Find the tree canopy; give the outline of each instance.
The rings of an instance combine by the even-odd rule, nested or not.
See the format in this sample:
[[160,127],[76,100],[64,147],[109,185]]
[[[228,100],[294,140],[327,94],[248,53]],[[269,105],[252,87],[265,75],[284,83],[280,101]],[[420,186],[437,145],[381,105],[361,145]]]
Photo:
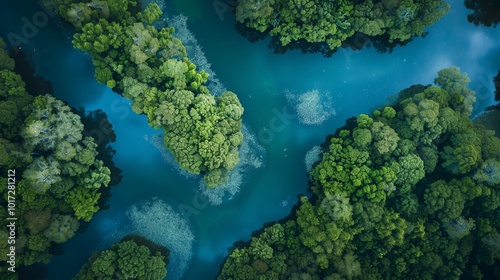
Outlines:
[[237,150],[243,139],[241,131],[243,108],[236,95],[228,91],[219,96],[212,96],[206,86],[209,74],[199,70],[187,57],[185,48],[179,40],[172,36],[174,29],[169,27],[157,28],[153,24],[162,14],[158,5],[154,3],[147,6],[143,11],[137,12],[135,1],[125,0],[108,0],[104,1],[90,0],[56,0],[46,5],[58,12],[61,17],[77,28],[72,44],[78,49],[89,54],[95,67],[95,76],[97,81],[108,86],[132,101],[132,110],[137,113],[147,115],[149,125],[156,129],[164,129],[164,145],[171,151],[182,168],[194,174],[203,174],[208,187],[213,187],[225,182],[229,171],[238,163]]
[[470,79],[456,67],[440,70],[433,86],[414,86],[401,92],[395,103],[375,111],[372,115],[360,114],[356,120],[339,129],[323,144],[321,161],[309,172],[312,197],[301,196],[291,215],[285,219],[267,226],[255,233],[250,241],[233,248],[221,268],[218,279],[454,279],[460,278],[493,279],[498,278],[498,270],[494,269],[499,260],[498,247],[500,225],[498,217],[500,182],[500,139],[490,131],[470,120],[471,109],[475,93],[466,87]]
[[389,35],[387,40],[391,43],[395,41],[403,42],[409,40],[413,37],[423,35],[425,27],[433,24],[446,14],[450,6],[446,1],[440,0],[384,0],[380,1],[366,0],[336,0],[332,1],[310,0],[263,1],[257,0],[243,0],[238,2],[235,12],[237,21],[244,24],[249,28],[268,33],[272,36],[278,38],[283,46],[302,41],[310,43],[325,43],[332,51],[341,46],[343,42],[359,33],[369,36]]
[[[82,223],[89,222],[98,209],[102,190],[109,186],[112,174],[110,170],[99,157],[94,138],[84,135],[85,128],[77,114],[63,102],[49,95],[31,96],[26,90],[26,85],[19,74],[13,71],[15,64],[3,48],[0,48],[0,107],[2,111],[0,118],[0,173],[1,189],[0,205],[2,216],[0,235],[7,236],[7,201],[13,194],[7,184],[8,170],[15,170],[15,196],[16,201],[15,214],[18,219],[16,225],[16,267],[26,267],[39,262],[46,263],[51,259],[51,252],[57,243],[63,243],[72,237]],[[7,245],[6,241],[0,248],[2,265],[0,273],[6,273]],[[0,46],[5,47],[4,41],[0,39]],[[16,274],[8,274],[15,278]]]
[[76,280],[88,280],[101,279],[105,280],[118,279],[131,279],[160,280],[165,278],[167,274],[166,265],[168,262],[168,249],[161,247],[142,237],[138,236],[129,236],[114,244],[107,250],[94,253],[88,261],[73,279]]

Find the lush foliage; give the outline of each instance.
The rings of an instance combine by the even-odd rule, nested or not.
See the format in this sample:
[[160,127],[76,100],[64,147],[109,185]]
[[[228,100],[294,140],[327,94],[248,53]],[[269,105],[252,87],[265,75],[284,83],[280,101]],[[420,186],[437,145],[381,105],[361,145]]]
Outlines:
[[[103,189],[107,187],[111,179],[110,169],[99,159],[94,138],[84,135],[84,127],[78,115],[72,112],[66,104],[49,95],[32,96],[25,91],[25,84],[19,75],[13,71],[14,63],[5,50],[5,43],[0,40],[0,122],[0,159],[1,223],[0,236],[7,236],[7,200],[12,200],[9,196],[15,198],[16,234],[16,267],[29,266],[38,262],[48,262],[51,257],[50,251],[56,243],[63,243],[73,236],[82,222],[88,222],[99,209],[98,203]],[[16,187],[15,192],[8,192],[7,183],[7,170],[15,170]],[[0,248],[2,265],[0,274],[5,268],[7,241]]]
[[264,159],[267,151],[260,145],[255,133],[254,135],[244,124],[242,128],[243,137],[243,141],[239,149],[239,157],[240,159],[230,174],[227,182],[215,188],[207,188],[205,182],[200,182],[199,187],[199,191],[207,198],[211,205],[219,205],[223,202],[223,198],[226,197],[230,200],[240,190],[240,186],[244,184],[245,178],[244,176],[253,170],[261,168],[265,165]]
[[113,244],[108,250],[94,253],[87,263],[81,269],[73,279],[78,280],[91,280],[100,279],[104,280],[119,279],[161,280],[165,278],[167,274],[166,265],[168,262],[168,250],[166,250],[167,254],[162,254],[162,250],[155,250],[157,246],[146,239],[135,236],[131,238],[125,237],[121,242]]
[[242,143],[241,120],[243,109],[235,94],[228,91],[217,97],[212,96],[206,86],[208,75],[205,71],[197,71],[196,66],[187,58],[185,49],[181,42],[172,36],[174,28],[157,29],[153,24],[162,13],[157,4],[151,4],[141,12],[132,13],[138,3],[128,0],[87,1],[55,0],[48,6],[56,9],[63,18],[78,28],[73,41],[75,47],[91,55],[95,68],[95,76],[98,82],[108,85],[112,89],[133,101],[132,108],[137,114],[147,114],[150,127],[164,130],[164,145],[170,149],[182,168],[194,174],[202,173],[208,186],[213,187],[226,181],[228,173],[238,161],[238,146]]
[[473,23],[476,25],[482,24],[486,26],[491,26],[495,27],[500,20],[500,1],[490,0],[465,0],[464,3],[467,8],[473,10],[473,13],[467,16],[469,22]]
[[461,276],[490,279],[498,278],[494,269],[499,259],[499,228],[498,209],[500,205],[500,140],[489,131],[469,120],[474,93],[466,87],[470,79],[456,68],[440,70],[434,86],[414,86],[401,92],[396,103],[375,111],[370,115],[360,115],[330,137],[324,145],[322,160],[310,171],[312,198],[302,197],[293,214],[284,221],[270,225],[259,231],[246,245],[233,249],[221,268],[219,279],[457,279]]
[[288,0],[284,1],[270,0],[263,1],[259,0],[240,0],[236,9],[236,19],[248,27],[277,37],[283,46],[302,40],[312,43],[326,43],[331,50],[338,48],[346,40],[358,32],[369,36],[388,35],[389,42],[410,40],[413,36],[419,36],[423,34],[425,28],[439,20],[449,9],[449,4],[442,0],[384,0],[380,1],[366,0],[357,1],[353,0],[336,0],[332,1],[310,0]]

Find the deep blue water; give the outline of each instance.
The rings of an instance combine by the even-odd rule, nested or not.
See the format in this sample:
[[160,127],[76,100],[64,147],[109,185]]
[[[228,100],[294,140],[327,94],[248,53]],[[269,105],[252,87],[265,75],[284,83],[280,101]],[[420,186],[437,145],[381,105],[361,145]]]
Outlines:
[[[190,0],[166,2],[168,14],[182,13],[188,17],[188,26],[198,40],[218,77],[228,89],[237,93],[245,109],[244,121],[255,134],[269,128],[278,111],[293,112],[284,95],[284,91],[299,93],[314,89],[330,96],[337,114],[319,126],[307,126],[299,123],[297,117],[286,120],[281,130],[260,138],[261,145],[266,149],[265,166],[245,177],[241,190],[234,198],[218,206],[197,207],[199,212],[188,217],[196,241],[193,245],[193,257],[183,279],[212,279],[233,241],[248,240],[252,231],[259,229],[264,223],[285,217],[296,200],[296,195],[306,193],[307,181],[304,155],[313,146],[322,143],[327,135],[334,132],[349,117],[368,112],[386,103],[388,97],[413,84],[419,83],[430,84],[439,70],[451,66],[458,66],[470,76],[477,99],[474,113],[478,113],[493,102],[493,77],[500,67],[500,29],[477,27],[467,22],[463,1],[449,1],[452,7],[449,13],[435,25],[426,30],[430,33],[424,38],[418,38],[404,47],[398,47],[391,53],[378,53],[372,48],[357,51],[340,50],[330,58],[325,58],[320,54],[303,54],[296,50],[280,56],[267,47],[267,41],[251,43],[235,31],[233,15],[228,11],[220,16],[214,8],[213,1]],[[159,133],[147,125],[146,118],[132,112],[128,101],[122,98],[94,80],[90,58],[71,47],[71,30],[55,18],[49,17],[48,23],[40,26],[29,40],[20,44],[39,74],[52,82],[55,96],[66,101],[73,106],[85,106],[87,110],[102,109],[107,113],[118,139],[113,145],[117,152],[114,158],[116,165],[123,170],[123,179],[119,186],[113,188],[109,203],[110,209],[97,214],[84,234],[78,234],[65,244],[63,255],[54,257],[48,267],[49,279],[71,279],[93,251],[104,249],[127,232],[129,221],[124,213],[133,205],[138,205],[156,196],[171,205],[177,211],[182,204],[196,208],[196,194],[191,190],[198,187],[198,179],[187,179],[165,163],[159,151],[143,138]],[[19,0],[3,6],[0,12],[0,35],[5,39],[8,33],[22,35],[23,17],[31,21],[44,10],[29,0]],[[169,275],[175,275],[175,267],[168,266]]]

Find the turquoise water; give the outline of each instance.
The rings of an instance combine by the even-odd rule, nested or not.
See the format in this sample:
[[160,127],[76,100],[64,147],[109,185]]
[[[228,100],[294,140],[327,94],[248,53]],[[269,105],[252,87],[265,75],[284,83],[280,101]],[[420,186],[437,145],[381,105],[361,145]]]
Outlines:
[[[73,49],[70,42],[71,31],[54,17],[49,19],[47,25],[40,25],[29,40],[20,44],[39,74],[52,82],[56,97],[65,100],[72,106],[85,106],[87,110],[100,108],[107,113],[118,139],[113,145],[117,152],[114,158],[116,165],[123,170],[123,181],[111,190],[110,209],[96,215],[85,232],[77,235],[64,245],[64,255],[56,256],[48,266],[48,279],[68,279],[74,276],[93,251],[102,250],[131,230],[125,213],[130,207],[158,197],[171,205],[176,210],[189,206],[198,211],[188,217],[196,241],[193,245],[193,257],[183,279],[212,279],[234,241],[250,239],[251,232],[260,228],[264,223],[285,217],[296,200],[296,195],[306,193],[307,180],[304,155],[312,147],[319,144],[348,118],[361,113],[366,113],[386,103],[388,97],[413,84],[419,83],[430,84],[439,69],[454,65],[459,67],[469,75],[478,100],[474,112],[478,113],[493,102],[493,77],[500,66],[500,30],[475,26],[467,22],[463,1],[450,1],[452,7],[448,15],[429,29],[428,37],[416,39],[405,47],[398,47],[391,53],[379,54],[372,48],[359,51],[340,50],[329,59],[317,54],[302,54],[296,50],[280,56],[267,47],[267,41],[251,43],[235,31],[233,15],[226,11],[222,19],[213,7],[213,1],[180,0],[166,2],[168,14],[182,13],[188,17],[188,26],[198,40],[218,77],[228,89],[237,93],[245,109],[244,121],[255,134],[266,151],[265,166],[247,175],[239,193],[219,206],[199,205],[198,195],[192,190],[198,188],[198,178],[187,179],[164,161],[159,151],[143,137],[160,133],[147,126],[146,117],[133,114],[128,101],[95,82],[89,57]],[[293,108],[287,105],[285,91],[301,93],[315,88],[331,97],[336,114],[319,126],[308,126],[300,124],[297,117],[287,118],[279,124],[280,130],[270,128],[281,112],[294,113]],[[34,1],[21,0],[4,7],[0,13],[0,33],[5,39],[8,33],[22,34],[23,16],[29,20],[44,10]],[[179,274],[172,265],[168,267],[170,279]]]

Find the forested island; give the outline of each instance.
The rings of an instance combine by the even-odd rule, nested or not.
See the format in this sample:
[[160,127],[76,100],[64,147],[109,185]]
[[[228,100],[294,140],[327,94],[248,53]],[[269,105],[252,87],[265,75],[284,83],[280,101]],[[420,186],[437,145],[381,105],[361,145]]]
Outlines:
[[119,279],[131,279],[160,280],[165,278],[167,274],[166,266],[168,263],[169,250],[150,241],[140,236],[130,235],[123,238],[121,241],[114,244],[108,249],[103,251],[94,253],[88,261],[73,279],[76,280],[91,280],[100,279],[104,280]]
[[[5,49],[6,45],[0,38],[0,134],[0,159],[1,185],[0,212],[2,228],[0,234],[4,241],[15,232],[14,243],[3,243],[1,247],[1,260],[0,273],[9,279],[26,278],[32,265],[49,262],[53,254],[60,253],[62,244],[73,236],[82,224],[89,222],[95,213],[104,205],[109,185],[119,183],[119,170],[110,162],[113,150],[107,147],[108,139],[102,139],[97,143],[96,139],[86,135],[89,127],[85,127],[79,115],[62,101],[51,96],[46,93],[28,92],[27,88],[36,89],[33,85],[27,86],[19,74],[14,71],[16,64]],[[7,272],[9,256],[11,245],[16,247],[16,255],[15,268],[19,274]],[[7,218],[13,215],[18,218],[15,223],[15,230],[7,227],[10,222]],[[7,210],[7,201],[15,203],[15,212]],[[86,123],[93,123],[89,114],[88,118]],[[12,173],[14,180],[6,177]],[[15,189],[9,187],[13,181]],[[110,125],[107,132],[113,132]]]
[[[335,50],[352,37],[359,34],[368,38],[381,38],[389,43],[403,43],[415,36],[422,36],[426,27],[432,25],[447,13],[450,7],[446,1],[440,0],[362,0],[308,1],[304,0],[300,1],[281,1],[239,0],[235,10],[237,21],[254,30],[271,35],[284,46],[302,42],[317,44],[324,44],[331,50]],[[362,45],[355,47],[360,48],[365,42],[358,42]]]
[[234,248],[221,267],[218,279],[454,279],[460,278],[493,279],[499,278],[498,264],[500,244],[498,209],[500,202],[500,140],[493,132],[469,120],[476,94],[466,86],[470,79],[456,67],[440,70],[434,81],[436,85],[415,85],[400,92],[396,102],[374,111],[371,115],[362,114],[351,119],[324,142],[322,157],[310,173],[311,198],[303,196],[291,215],[280,222],[269,224],[254,234],[251,240]]
[[47,7],[55,11],[66,21],[72,24],[76,30],[72,44],[80,50],[89,54],[95,67],[95,76],[98,82],[108,86],[118,93],[131,100],[133,111],[139,114],[147,114],[149,126],[164,131],[164,144],[171,151],[182,168],[194,174],[203,174],[207,186],[214,187],[227,181],[229,171],[233,169],[239,161],[238,146],[242,143],[243,135],[241,131],[243,108],[235,94],[228,91],[214,97],[206,87],[208,75],[205,71],[197,71],[196,66],[187,58],[185,48],[179,40],[173,37],[174,28],[156,28],[154,23],[161,16],[162,12],[156,3],[150,4],[141,12],[140,2],[128,0],[110,0],[106,1],[88,0],[81,1],[65,0],[44,1]]

